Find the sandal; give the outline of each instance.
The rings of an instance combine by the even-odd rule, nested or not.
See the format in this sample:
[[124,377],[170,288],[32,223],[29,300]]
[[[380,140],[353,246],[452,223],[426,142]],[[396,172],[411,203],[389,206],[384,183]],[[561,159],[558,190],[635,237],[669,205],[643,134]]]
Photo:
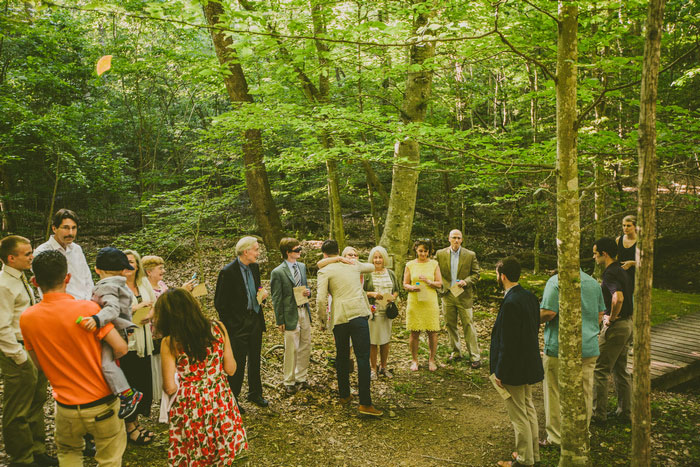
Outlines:
[[135,424],[135,429],[139,429],[139,430],[144,432],[146,436],[146,437],[155,438],[156,435],[157,434],[149,430],[142,430],[139,423],[137,422],[136,426]]
[[[127,432],[127,436],[128,442],[137,445],[142,446],[150,444],[153,440],[153,436],[149,436],[148,431],[141,431],[138,426],[132,430]],[[131,437],[131,434],[138,431],[138,435],[135,439]]]

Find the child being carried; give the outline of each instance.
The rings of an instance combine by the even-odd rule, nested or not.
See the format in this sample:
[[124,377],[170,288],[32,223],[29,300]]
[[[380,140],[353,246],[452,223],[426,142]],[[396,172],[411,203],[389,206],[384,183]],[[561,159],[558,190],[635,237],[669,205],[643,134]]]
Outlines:
[[[135,325],[132,321],[132,293],[126,285],[126,279],[122,273],[126,270],[133,270],[125,254],[119,249],[112,247],[104,247],[97,253],[95,269],[100,278],[93,290],[92,300],[101,306],[101,311],[91,317],[83,317],[79,320],[79,324],[89,331],[103,327],[108,323],[113,323],[124,339],[128,341]],[[134,412],[144,395],[130,386],[124,374],[115,360],[112,348],[103,341],[102,346],[102,370],[104,377],[110,388],[120,399],[120,404],[119,418],[126,418]]]

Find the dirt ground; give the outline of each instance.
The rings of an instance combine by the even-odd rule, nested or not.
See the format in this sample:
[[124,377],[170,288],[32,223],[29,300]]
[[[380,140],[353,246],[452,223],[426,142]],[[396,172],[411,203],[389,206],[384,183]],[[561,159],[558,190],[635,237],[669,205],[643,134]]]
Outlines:
[[[249,441],[249,451],[235,460],[237,465],[266,466],[350,466],[385,465],[410,466],[487,466],[508,458],[514,447],[514,434],[502,401],[488,380],[488,350],[490,333],[498,308],[497,295],[483,292],[475,307],[475,320],[485,366],[473,371],[465,361],[446,364],[448,350],[445,330],[439,334],[438,359],[445,365],[434,372],[427,371],[427,343],[423,335],[420,348],[420,372],[409,372],[410,357],[403,305],[399,316],[394,322],[389,365],[394,374],[392,379],[381,378],[372,382],[372,394],[374,405],[385,412],[380,419],[368,419],[357,414],[357,398],[349,408],[337,403],[337,385],[331,359],[335,354],[331,333],[319,331],[314,322],[312,334],[313,350],[309,376],[312,389],[287,398],[282,387],[282,334],[274,327],[272,309],[268,306],[265,310],[268,325],[263,344],[262,377],[265,397],[270,400],[270,408],[262,409],[241,400],[247,411],[243,418]],[[696,438],[700,423],[700,389],[687,396],[664,393],[652,395],[655,420],[653,441],[655,465],[686,465],[687,459],[700,459],[700,444]],[[230,243],[223,241],[208,242],[199,267],[191,258],[176,262],[165,255],[167,271],[166,282],[175,287],[180,277],[183,283],[196,270],[211,292],[203,301],[206,314],[215,316],[211,304],[218,271],[231,259]],[[157,423],[158,406],[154,405],[151,419],[142,423],[158,434],[155,441],[147,447],[128,445],[123,461],[125,467],[167,466],[167,425]],[[594,432],[591,441],[593,461],[599,465],[628,464],[629,427],[614,427],[609,430]],[[50,397],[46,407],[48,452],[56,452],[53,440],[53,404]],[[542,386],[537,384],[534,394],[542,437],[544,428]],[[543,453],[542,465],[556,465],[557,454]],[[0,442],[0,467],[9,462]],[[663,420],[687,421],[681,429]],[[317,259],[305,254],[304,261],[312,265]],[[351,385],[356,388],[356,373],[351,373]],[[89,263],[94,249],[86,249]],[[609,441],[618,438],[618,444]]]
[[[247,411],[243,418],[249,439],[249,454],[238,461],[241,465],[290,466],[330,465],[345,466],[384,465],[493,465],[496,461],[507,458],[513,445],[513,432],[502,401],[488,381],[487,367],[473,371],[465,361],[448,364],[432,373],[427,370],[427,342],[421,342],[421,371],[414,373],[409,371],[410,356],[401,315],[395,324],[389,367],[395,372],[392,379],[381,378],[372,382],[373,404],[384,411],[383,418],[371,419],[358,415],[356,399],[348,408],[337,403],[337,386],[334,369],[328,358],[334,357],[334,348],[331,335],[314,328],[312,337],[314,344],[309,380],[313,390],[300,392],[290,397],[284,395],[281,384],[282,364],[281,333],[275,329],[267,331],[264,345],[263,379],[265,397],[270,400],[270,408],[262,409],[241,400]],[[164,465],[163,461],[154,459],[152,449],[141,448],[130,452],[125,458],[125,465]],[[442,362],[446,360],[447,348],[441,344],[439,351]],[[542,409],[541,390],[536,393],[537,406]],[[352,385],[356,389],[356,372],[350,376]],[[165,455],[167,443],[157,448]],[[489,333],[485,326],[480,325],[481,334]],[[447,336],[443,332],[439,341],[446,343]]]

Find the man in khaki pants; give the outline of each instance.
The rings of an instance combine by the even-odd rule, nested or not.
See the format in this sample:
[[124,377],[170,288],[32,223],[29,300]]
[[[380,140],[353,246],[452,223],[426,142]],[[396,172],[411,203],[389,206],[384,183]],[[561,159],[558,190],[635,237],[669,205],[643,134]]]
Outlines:
[[294,290],[298,287],[305,287],[303,294],[306,297],[310,296],[310,291],[307,287],[306,266],[298,261],[302,250],[299,240],[287,236],[280,241],[280,248],[284,261],[272,271],[270,283],[271,293],[277,327],[284,333],[284,344],[285,348],[283,366],[285,391],[287,395],[295,394],[298,389],[311,389],[307,379],[311,345],[310,309],[308,304],[297,305]]
[[99,329],[91,332],[84,329],[76,322],[79,317],[91,316],[99,312],[99,306],[91,301],[76,300],[66,292],[66,286],[71,277],[67,272],[67,260],[61,251],[52,250],[39,253],[33,260],[34,284],[42,289],[43,297],[41,302],[28,308],[20,317],[20,326],[27,351],[36,365],[43,370],[52,386],[56,401],[55,422],[55,438],[60,466],[83,466],[84,435],[90,432],[94,437],[97,451],[94,458],[101,467],[121,467],[121,459],[126,446],[126,434],[124,422],[118,418],[120,403],[107,384],[102,373],[101,363],[102,347],[100,341],[104,341],[113,348],[115,358],[125,355],[128,349],[126,343],[110,323]]
[[475,252],[461,247],[463,237],[461,232],[455,229],[450,232],[449,236],[450,246],[440,250],[436,254],[443,280],[443,288],[442,303],[451,350],[450,360],[457,360],[462,357],[460,339],[457,326],[458,318],[461,320],[467,351],[471,361],[471,368],[478,369],[481,365],[481,359],[477,336],[473,321],[473,299],[474,285],[481,275]]
[[[544,387],[544,393],[546,428],[547,438],[539,442],[540,447],[557,447],[561,445],[561,433],[559,377],[559,361],[558,357],[559,341],[559,279],[557,274],[550,278],[545,287],[541,304],[540,317],[541,322],[546,322],[544,333],[544,353],[543,362],[545,374]],[[598,282],[589,275],[580,270],[581,292],[582,342],[582,359],[583,389],[588,425],[592,414],[594,368],[599,354],[598,340],[599,324],[606,309],[602,291]]]
[[19,323],[21,313],[35,302],[35,297],[32,289],[27,280],[24,272],[30,269],[33,257],[30,241],[24,237],[13,235],[3,238],[0,242],[0,255],[3,265],[0,275],[0,367],[4,384],[3,431],[5,449],[10,459],[10,466],[33,465],[58,465],[57,460],[47,455],[45,444],[44,404],[46,400],[47,380],[43,373],[36,368],[24,348]]

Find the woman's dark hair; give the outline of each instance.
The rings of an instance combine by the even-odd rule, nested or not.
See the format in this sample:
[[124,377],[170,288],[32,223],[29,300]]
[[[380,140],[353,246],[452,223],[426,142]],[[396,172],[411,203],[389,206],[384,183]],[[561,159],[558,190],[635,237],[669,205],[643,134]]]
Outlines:
[[185,352],[192,362],[197,361],[202,361],[206,358],[207,350],[212,344],[216,340],[212,332],[212,323],[204,315],[197,300],[186,290],[181,288],[169,289],[158,298],[155,305],[155,328],[163,337],[170,336],[170,349],[174,356],[179,351]]
[[419,246],[423,246],[429,252],[429,256],[433,254],[434,253],[433,248],[432,241],[429,239],[418,239],[414,242],[413,247],[413,251],[416,252],[416,251]]

